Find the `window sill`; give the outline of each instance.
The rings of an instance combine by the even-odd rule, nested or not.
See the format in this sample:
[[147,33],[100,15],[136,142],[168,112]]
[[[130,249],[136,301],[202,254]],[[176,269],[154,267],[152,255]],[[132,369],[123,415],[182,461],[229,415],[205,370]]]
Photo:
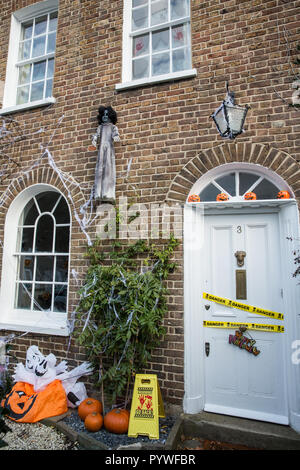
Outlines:
[[61,325],[57,324],[53,326],[54,325],[38,325],[22,324],[22,322],[10,322],[6,323],[4,322],[0,322],[0,329],[3,330],[16,331],[30,333],[37,333],[50,335],[61,336],[69,336],[70,332],[67,326],[62,324]]
[[47,98],[43,100],[33,102],[20,105],[15,105],[13,106],[0,109],[0,115],[10,114],[35,108],[42,107],[52,104],[54,104],[56,101],[54,97],[50,97],[52,98]]
[[197,69],[190,69],[183,71],[177,72],[144,79],[135,80],[133,81],[116,84],[115,89],[119,91],[136,88],[142,86],[153,85],[174,80],[178,80],[182,79],[195,77],[197,74]]

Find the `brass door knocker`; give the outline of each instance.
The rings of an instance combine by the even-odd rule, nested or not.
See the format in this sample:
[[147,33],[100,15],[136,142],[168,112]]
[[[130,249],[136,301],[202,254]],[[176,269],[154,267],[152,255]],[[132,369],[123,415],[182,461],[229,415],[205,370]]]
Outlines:
[[240,268],[241,267],[244,265],[244,259],[246,256],[246,252],[244,251],[236,251],[235,256],[237,259],[237,264]]

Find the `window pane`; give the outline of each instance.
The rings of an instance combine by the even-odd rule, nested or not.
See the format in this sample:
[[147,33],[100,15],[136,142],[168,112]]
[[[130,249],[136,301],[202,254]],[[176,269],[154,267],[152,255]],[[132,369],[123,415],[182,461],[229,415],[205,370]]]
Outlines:
[[278,191],[278,188],[273,184],[264,178],[253,190],[257,197],[257,199],[276,199]]
[[133,39],[133,57],[135,57],[149,53],[149,34],[147,34],[145,35],[139,36]]
[[256,181],[259,179],[259,176],[249,173],[239,173],[239,195],[244,195],[250,188],[254,183]]
[[31,199],[26,205],[22,215],[23,215],[23,221],[21,221],[21,224],[26,225],[34,225],[37,217],[38,217],[39,214],[35,204],[34,199]]
[[215,180],[222,188],[232,196],[235,196],[236,194],[235,181],[235,173],[231,173],[220,177]]
[[32,228],[23,228],[22,233],[21,252],[32,252],[33,250],[33,243],[34,229]]
[[49,27],[49,31],[56,31],[57,29],[57,12],[50,14]]
[[188,44],[188,32],[189,30],[187,25],[180,25],[172,28],[172,46],[173,48],[182,47]]
[[30,284],[22,284],[18,283],[17,286],[17,291],[16,308],[23,309],[30,309],[31,307],[31,301],[32,285]]
[[22,25],[21,40],[27,39],[31,38],[33,29],[33,21],[29,21],[31,22],[25,23]]
[[43,62],[38,62],[34,63],[33,68],[33,74],[32,81],[44,80],[43,79],[45,78],[46,62],[47,61],[41,61]]
[[67,282],[68,278],[68,257],[66,256],[57,256],[56,261],[56,270],[55,281],[58,282]]
[[141,6],[147,4],[148,0],[133,0],[133,8],[136,7]]
[[53,310],[57,312],[66,312],[67,302],[67,286],[63,285],[55,285],[54,302],[54,306]]
[[151,8],[151,25],[155,25],[163,23],[167,21],[168,21],[168,0],[159,0],[161,1],[156,1],[152,3]]
[[36,259],[36,273],[35,280],[38,281],[48,281],[52,282],[53,280],[54,256],[37,256]]
[[39,220],[37,226],[36,233],[35,250],[38,252],[52,252],[53,238],[53,218],[49,215],[43,215]]
[[68,224],[70,221],[70,216],[68,206],[64,198],[62,196],[53,214],[55,218],[57,224]]
[[190,49],[188,48],[184,48],[182,49],[178,49],[174,51],[173,52],[173,72],[190,69],[191,68],[191,64]]
[[46,81],[46,87],[45,98],[51,97],[52,96],[53,80],[51,79]]
[[54,74],[54,59],[49,59],[48,62],[47,74],[47,78],[52,78]]
[[52,212],[57,201],[60,195],[56,192],[52,191],[47,191],[41,193],[36,196],[36,200],[41,212],[41,213],[46,212]]
[[159,75],[167,73],[169,73],[170,69],[170,60],[169,53],[165,53],[161,54],[158,54],[152,57],[152,74],[155,75]]
[[33,280],[34,262],[34,257],[32,256],[20,256],[19,264],[19,275],[18,280],[28,281],[32,281]]
[[141,59],[138,59],[133,61],[133,78],[136,79],[147,77],[149,76],[149,58],[145,58]]
[[145,28],[148,26],[148,7],[143,7],[132,11],[132,30],[135,31],[140,29]]
[[44,81],[40,82],[39,82],[32,84],[31,91],[31,96],[30,101],[35,101],[43,99],[44,89]]
[[171,18],[172,20],[177,19],[184,17],[189,16],[189,0],[171,0]]
[[56,39],[56,33],[52,33],[48,35],[47,53],[50,53],[55,51]]
[[33,44],[32,57],[37,57],[45,54],[45,49],[46,35],[35,38],[34,37]]
[[47,28],[47,16],[42,16],[44,17],[37,18],[35,22],[34,36],[36,36],[45,33]]
[[216,201],[216,198],[217,196],[220,192],[221,191],[217,188],[211,183],[205,188],[201,191],[200,196],[201,202],[210,201]]
[[56,232],[55,251],[58,253],[68,253],[69,251],[69,226],[65,227],[58,227],[56,228]]
[[22,87],[18,87],[17,90],[17,95],[16,104],[23,104],[28,102],[29,98],[29,86],[24,86]]
[[31,40],[27,40],[27,41],[22,42],[19,47],[19,60],[24,60],[30,58]]
[[19,71],[18,84],[25,84],[30,82],[31,72],[31,64],[28,64],[21,67],[19,67]]
[[36,303],[34,303],[33,308],[35,310],[40,310],[40,308],[44,310],[47,310],[51,309],[52,295],[52,285],[50,284],[35,284],[34,295],[34,299]]
[[152,48],[153,52],[155,52],[163,50],[168,50],[169,48],[169,29],[165,29],[157,32],[152,33]]

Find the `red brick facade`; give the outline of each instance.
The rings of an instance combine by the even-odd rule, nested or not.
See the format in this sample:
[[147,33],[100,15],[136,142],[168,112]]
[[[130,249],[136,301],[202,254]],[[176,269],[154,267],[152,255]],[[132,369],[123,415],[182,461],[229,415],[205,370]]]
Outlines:
[[[138,201],[146,203],[184,202],[194,182],[209,169],[227,162],[246,162],[257,163],[277,171],[292,188],[296,196],[300,196],[300,110],[291,106],[295,90],[292,86],[296,79],[297,66],[292,63],[297,57],[297,46],[300,42],[300,2],[284,0],[265,1],[261,0],[200,1],[191,0],[192,65],[197,71],[196,77],[117,92],[114,87],[121,81],[122,65],[122,38],[123,2],[119,0],[86,0],[60,0],[53,95],[57,102],[49,106],[15,113],[11,115],[20,125],[26,138],[9,148],[9,155],[19,166],[12,165],[0,182],[2,194],[6,191],[7,198],[0,209],[0,240],[3,240],[3,229],[6,212],[13,198],[24,188],[36,183],[48,183],[62,191],[68,199],[69,190],[78,209],[88,195],[93,183],[97,154],[87,150],[97,126],[97,109],[100,104],[112,105],[118,113],[118,126],[122,142],[115,144],[117,173],[116,196],[138,197]],[[183,251],[180,244],[176,257],[180,267],[169,277],[169,313],[165,320],[167,334],[158,350],[153,353],[153,362],[148,369],[158,374],[165,401],[182,406],[184,387]],[[227,79],[239,105],[251,105],[245,124],[245,132],[233,142],[224,142],[218,134],[210,116],[225,97]],[[37,343],[44,353],[55,352],[59,359],[64,359],[69,339],[29,333],[13,342],[13,348],[20,360],[24,360],[27,347]],[[2,5],[0,19],[0,81],[5,81],[11,13],[36,2],[33,0],[5,0]],[[71,255],[71,269],[75,269],[83,280],[86,267],[85,253],[86,239],[74,217],[72,224]],[[58,176],[42,155],[40,145],[48,142],[56,128],[55,134],[49,148],[59,169],[69,175],[68,189],[63,186]],[[84,350],[72,340],[67,359],[73,365],[84,359]],[[78,287],[74,279],[70,277],[69,312],[76,306]],[[133,159],[128,180],[124,177],[130,158]],[[95,226],[88,230],[92,239],[95,235]],[[37,160],[39,165],[30,169]],[[1,154],[2,165],[6,158]]]

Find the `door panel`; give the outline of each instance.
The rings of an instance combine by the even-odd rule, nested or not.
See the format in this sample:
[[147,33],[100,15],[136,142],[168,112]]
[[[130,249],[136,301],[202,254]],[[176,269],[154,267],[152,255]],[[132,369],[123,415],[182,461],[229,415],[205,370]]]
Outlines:
[[[204,332],[205,343],[209,343],[210,347],[209,355],[205,357],[205,410],[235,415],[267,420],[287,424],[287,405],[284,374],[283,351],[284,333],[274,333],[251,330],[246,331],[245,335],[257,341],[255,345],[261,352],[256,356],[229,343],[229,334],[236,334],[234,329],[220,329],[205,327]],[[210,294],[236,300],[236,284],[235,270],[240,269],[246,270],[247,298],[239,302],[275,311],[282,312],[282,308],[278,228],[278,213],[265,214],[213,215],[205,217],[205,235],[206,257],[204,265],[205,271],[204,290]],[[270,324],[285,324],[282,321],[224,306],[203,299],[202,309],[205,320],[247,322]],[[244,265],[239,267],[235,255],[235,251],[245,251]]]

